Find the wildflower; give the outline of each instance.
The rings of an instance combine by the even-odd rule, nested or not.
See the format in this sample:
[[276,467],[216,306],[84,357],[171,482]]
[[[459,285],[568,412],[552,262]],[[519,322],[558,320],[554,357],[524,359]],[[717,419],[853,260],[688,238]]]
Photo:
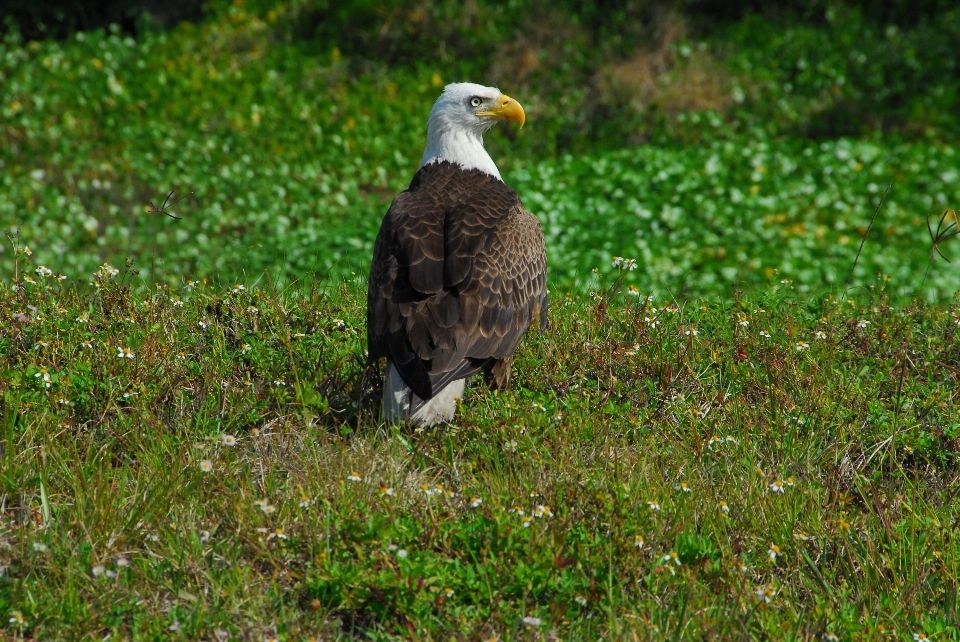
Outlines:
[[55,276],[55,277],[57,281],[61,282],[67,279],[66,275],[65,275],[58,273]]
[[866,320],[860,320],[857,324],[857,328],[861,329],[865,329],[871,322]]
[[552,417],[552,421],[557,422],[561,421],[562,419],[562,413],[558,412]]
[[24,627],[27,623],[26,619],[23,616],[22,612],[18,610],[13,610],[9,619],[9,622],[19,627]]
[[478,508],[482,503],[482,499],[478,497],[472,497],[469,503],[470,507],[473,508]]
[[846,520],[842,518],[837,518],[837,527],[840,532],[846,532],[850,530],[851,526]]
[[794,533],[793,537],[796,539],[803,541],[809,541],[813,538],[812,537],[802,532],[798,531],[799,532]]
[[38,552],[44,552],[48,549],[47,545],[44,544],[40,542],[34,542],[33,545],[34,550]]
[[193,290],[197,283],[191,280],[187,280],[184,285],[184,288],[189,291]]
[[770,546],[767,553],[771,560],[775,562],[778,556],[782,555],[780,547],[775,544],[771,542]]
[[525,512],[520,506],[516,505],[515,506],[509,509],[507,513],[516,514],[522,517],[525,513]]
[[628,350],[625,354],[627,355],[625,356],[633,356],[638,353],[640,349],[640,345],[639,343],[635,343],[632,348]]
[[288,537],[285,533],[283,528],[277,528],[274,533],[273,535],[279,539],[288,539]]
[[254,306],[247,306],[246,311],[250,314],[255,315],[259,313],[259,309]]
[[584,597],[580,595],[575,595],[574,597],[574,601],[579,605],[583,607],[585,607],[586,606],[588,602],[587,598]]
[[360,482],[362,481],[362,477],[356,472],[352,472],[351,474],[347,476],[347,480],[354,482]]
[[38,340],[35,346],[35,350],[39,350],[38,351],[42,349],[50,346],[50,343],[42,340]]
[[921,632],[916,632],[912,634],[913,641],[918,642],[926,642],[930,639],[925,633]]
[[46,368],[41,367],[37,373],[34,374],[35,378],[41,378],[43,383],[46,388],[51,388],[51,378]]
[[200,464],[200,469],[204,472],[211,472],[213,469],[213,465],[212,461],[208,460],[203,460]]
[[298,505],[302,508],[307,508],[312,504],[312,500],[308,497],[304,495]]
[[626,259],[624,262],[624,266],[627,271],[634,271],[637,267],[637,263],[636,259]]
[[64,406],[68,406],[72,405],[72,402],[67,399],[63,397],[62,397],[57,400],[57,404]]
[[224,434],[221,438],[222,442],[225,446],[232,447],[237,444],[237,439],[235,436],[228,434]]
[[537,505],[534,511],[534,516],[538,518],[547,517],[553,517],[552,511],[549,505]]
[[543,412],[547,412],[545,406],[541,403],[537,402],[533,402],[532,404],[532,408],[539,410]]
[[743,327],[745,327],[749,326],[749,322],[746,317],[742,316],[741,316],[739,320],[739,325]]
[[791,477],[787,477],[785,481],[784,479],[784,483],[786,486],[793,487],[795,484],[794,479]]
[[380,488],[381,495],[390,497],[395,495],[395,491],[393,487],[389,487],[381,483]]
[[22,248],[18,249],[18,253],[23,253],[27,255],[28,256],[32,256],[33,253],[29,246],[25,246]]
[[392,543],[388,545],[388,550],[391,552],[396,551],[398,548],[399,547],[395,544]]
[[184,306],[183,301],[179,298],[173,298],[172,297],[171,302],[174,307],[178,307],[179,308]]
[[209,323],[207,319],[203,317],[198,323],[199,327],[203,329],[207,329],[209,327]]
[[28,275],[23,275],[23,279],[28,283],[32,284],[36,284],[36,282],[33,278]]
[[784,484],[782,480],[778,479],[768,485],[771,492],[783,494],[784,492]]
[[232,293],[236,294],[241,292],[245,290],[246,289],[244,285],[240,284],[236,284],[232,289]]
[[134,353],[128,348],[123,347],[118,345],[117,350],[118,350],[117,357],[122,358],[134,359],[135,357]]
[[527,517],[526,516],[523,520],[522,526],[523,528],[527,528],[531,525],[532,519],[533,518]]
[[87,323],[89,322],[89,318],[82,314],[75,318],[76,323]]
[[755,592],[757,599],[762,602],[766,603],[770,603],[777,593],[772,584],[765,584],[765,585],[758,587]]
[[[647,324],[652,328],[655,328],[658,324],[659,323],[654,316],[654,318],[649,317],[645,317],[644,319]],[[653,312],[655,313],[656,311],[654,308]]]
[[99,577],[104,574],[106,569],[103,565],[97,564],[92,569],[92,573],[94,577]]
[[298,339],[303,337],[306,336],[305,334],[301,332],[297,332],[292,335],[293,337]]
[[252,347],[248,344],[244,344],[241,349],[242,354],[247,354],[247,352],[251,351]]
[[175,620],[168,628],[169,631],[174,632],[178,632],[181,627],[179,620]]
[[283,379],[277,378],[279,379],[276,379],[272,382],[274,386],[278,387],[282,387],[286,385],[285,381]]
[[694,326],[690,326],[685,332],[685,335],[690,336],[698,336],[699,332]]
[[645,545],[645,541],[642,535],[636,535],[635,538],[634,544],[638,549],[642,549]]
[[119,556],[116,561],[116,566],[121,568],[125,568],[130,566],[130,560],[123,556]]
[[80,346],[85,349],[92,349],[93,347],[93,340],[91,339],[84,339],[86,340],[82,340]]
[[647,503],[649,507],[652,511],[656,512],[661,510],[661,507],[659,503],[655,501],[647,501]]
[[399,559],[406,559],[408,556],[408,551],[405,549],[400,548],[402,549],[396,550],[396,554]]
[[764,330],[762,330],[759,334],[765,338],[771,338],[771,337],[770,333]]
[[723,512],[728,514],[730,512],[730,508],[727,502],[722,500],[721,499],[718,503],[718,508]]
[[627,289],[629,295],[639,297],[640,293],[639,289],[633,285],[629,285]]
[[680,482],[680,484],[676,487],[680,490],[685,493],[690,493],[691,489],[688,485],[688,484],[684,482]]
[[530,616],[525,616],[522,620],[523,624],[533,627],[537,627],[541,625],[541,619],[536,617]]
[[839,640],[838,636],[832,631],[827,631],[824,635],[824,639],[828,641],[829,642],[838,642]]
[[827,338],[827,336],[824,332],[820,331],[816,331],[814,337],[818,340],[822,340]]
[[612,259],[612,267],[619,267],[623,264],[624,260],[622,257],[614,256]]

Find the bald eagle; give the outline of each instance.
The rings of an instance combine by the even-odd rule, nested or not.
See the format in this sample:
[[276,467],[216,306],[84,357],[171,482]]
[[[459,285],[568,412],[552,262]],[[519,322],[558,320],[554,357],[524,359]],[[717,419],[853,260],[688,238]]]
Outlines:
[[406,420],[425,426],[452,420],[467,379],[482,370],[488,383],[498,391],[509,387],[512,358],[518,343],[532,323],[547,327],[546,258],[543,234],[538,218],[525,210],[516,192],[504,183],[495,163],[483,147],[482,135],[501,120],[524,124],[525,114],[521,105],[495,88],[469,83],[448,84],[433,106],[427,122],[427,139],[422,161],[408,188],[396,197],[384,217],[376,240],[368,284],[367,332],[369,362],[386,357],[388,366],[383,394],[383,418],[390,423]]

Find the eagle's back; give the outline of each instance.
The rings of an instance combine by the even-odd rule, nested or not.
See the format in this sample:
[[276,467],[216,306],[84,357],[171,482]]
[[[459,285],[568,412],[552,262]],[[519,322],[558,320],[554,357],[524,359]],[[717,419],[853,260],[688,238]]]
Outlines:
[[376,241],[368,288],[368,358],[390,357],[405,381],[420,399],[429,399],[450,382],[474,373],[492,360],[512,357],[519,340],[532,323],[547,327],[546,256],[541,225],[534,215],[524,210],[517,193],[498,179],[478,170],[465,170],[446,161],[425,165],[416,174],[409,188],[396,197],[384,218]]

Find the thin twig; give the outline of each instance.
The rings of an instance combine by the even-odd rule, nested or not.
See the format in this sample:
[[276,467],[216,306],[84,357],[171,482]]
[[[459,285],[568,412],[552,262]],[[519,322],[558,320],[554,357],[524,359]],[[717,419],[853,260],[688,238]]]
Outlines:
[[841,302],[845,299],[850,283],[853,277],[856,266],[857,265],[864,246],[880,209],[889,191],[893,187],[891,182],[887,187],[876,208],[871,219],[869,226],[864,234],[854,262],[846,281],[843,297],[841,298]]

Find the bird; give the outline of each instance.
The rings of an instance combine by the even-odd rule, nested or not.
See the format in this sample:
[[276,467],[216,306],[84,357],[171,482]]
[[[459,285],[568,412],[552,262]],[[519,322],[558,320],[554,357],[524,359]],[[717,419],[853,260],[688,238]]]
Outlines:
[[516,191],[504,183],[498,168],[483,145],[483,134],[503,120],[524,126],[525,113],[520,103],[495,88],[472,83],[447,84],[429,112],[425,152],[408,188],[395,197],[385,215],[375,241],[368,282],[367,313],[368,363],[386,357],[387,365],[382,400],[382,417],[386,423],[410,422],[425,427],[453,420],[467,381],[480,371],[493,390],[509,389],[512,359],[521,337],[536,323],[542,332],[548,328],[547,260],[542,227],[537,217],[525,209]]

